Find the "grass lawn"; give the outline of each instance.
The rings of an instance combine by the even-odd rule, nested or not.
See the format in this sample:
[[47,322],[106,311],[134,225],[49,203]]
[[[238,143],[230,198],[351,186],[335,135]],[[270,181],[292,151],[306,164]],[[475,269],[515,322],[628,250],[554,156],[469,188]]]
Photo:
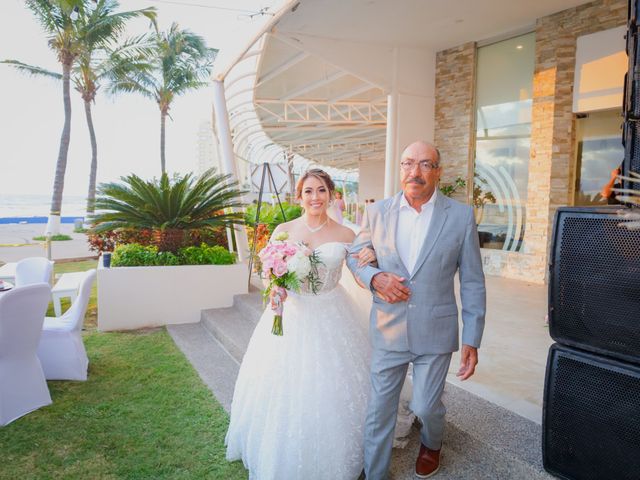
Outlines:
[[[88,382],[48,381],[53,403],[0,429],[0,479],[40,478],[91,479],[127,478],[132,479],[244,479],[248,477],[241,462],[228,463],[225,459],[224,437],[228,423],[228,416],[175,345],[164,328],[130,333],[101,333],[95,330],[96,300],[94,288],[85,324],[87,328],[84,338],[90,361]],[[56,273],[84,270],[95,266],[95,261],[59,264],[55,266]]]
[[[65,241],[72,240],[72,237],[68,235],[64,234],[56,234],[51,236],[51,241]],[[32,238],[34,239],[32,240],[39,241],[46,241],[46,236],[37,236]]]

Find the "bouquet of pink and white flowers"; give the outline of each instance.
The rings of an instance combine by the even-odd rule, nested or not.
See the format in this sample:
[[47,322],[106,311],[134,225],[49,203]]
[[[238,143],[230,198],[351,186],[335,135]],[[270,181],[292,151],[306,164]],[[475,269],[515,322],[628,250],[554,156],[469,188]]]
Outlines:
[[272,333],[279,336],[283,335],[282,321],[284,290],[299,291],[303,282],[307,281],[313,293],[317,293],[320,283],[318,279],[317,265],[321,262],[314,252],[301,242],[287,242],[288,235],[285,231],[274,237],[273,241],[258,253],[262,267],[262,274],[270,281],[263,294],[266,301],[272,290],[276,292],[272,301],[272,308],[275,314]]

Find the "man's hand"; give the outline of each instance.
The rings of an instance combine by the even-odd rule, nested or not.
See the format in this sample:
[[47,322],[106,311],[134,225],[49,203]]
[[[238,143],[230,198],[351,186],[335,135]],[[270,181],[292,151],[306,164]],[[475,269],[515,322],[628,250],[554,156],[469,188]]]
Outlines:
[[475,368],[478,362],[478,357],[477,348],[473,347],[469,345],[463,344],[462,347],[460,368],[456,375],[463,381],[467,379],[473,375],[475,371]]
[[404,278],[388,272],[381,272],[374,275],[371,281],[372,286],[382,299],[390,303],[396,303],[408,300],[411,293],[410,289],[402,284],[405,280]]

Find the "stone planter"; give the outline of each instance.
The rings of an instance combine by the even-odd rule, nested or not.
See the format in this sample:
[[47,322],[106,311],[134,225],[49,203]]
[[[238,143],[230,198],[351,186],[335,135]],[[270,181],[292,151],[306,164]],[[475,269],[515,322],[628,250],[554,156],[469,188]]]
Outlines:
[[173,324],[194,323],[199,321],[201,311],[205,309],[231,307],[234,295],[248,293],[248,274],[247,265],[240,263],[233,265],[197,265],[175,266],[130,267],[103,268],[100,260],[97,276],[98,286],[98,329],[102,331],[119,330],[129,330]]

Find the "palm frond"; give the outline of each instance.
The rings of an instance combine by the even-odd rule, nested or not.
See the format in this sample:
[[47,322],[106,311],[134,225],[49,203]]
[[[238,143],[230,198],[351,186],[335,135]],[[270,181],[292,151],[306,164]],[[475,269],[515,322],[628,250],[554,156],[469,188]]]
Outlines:
[[190,174],[171,179],[164,173],[159,180],[146,181],[134,174],[121,178],[121,183],[107,183],[100,186],[96,204],[97,214],[91,219],[98,233],[116,228],[173,229],[191,229],[207,227],[226,226],[243,222],[242,213],[229,211],[243,206],[239,200],[242,192],[238,191],[236,182],[230,182],[228,176],[207,172],[196,179]]
[[35,76],[39,76],[53,79],[58,80],[62,80],[62,74],[57,72],[50,71],[42,67],[30,65],[24,63],[17,60],[8,59],[0,62],[5,64],[10,65],[20,72]]

